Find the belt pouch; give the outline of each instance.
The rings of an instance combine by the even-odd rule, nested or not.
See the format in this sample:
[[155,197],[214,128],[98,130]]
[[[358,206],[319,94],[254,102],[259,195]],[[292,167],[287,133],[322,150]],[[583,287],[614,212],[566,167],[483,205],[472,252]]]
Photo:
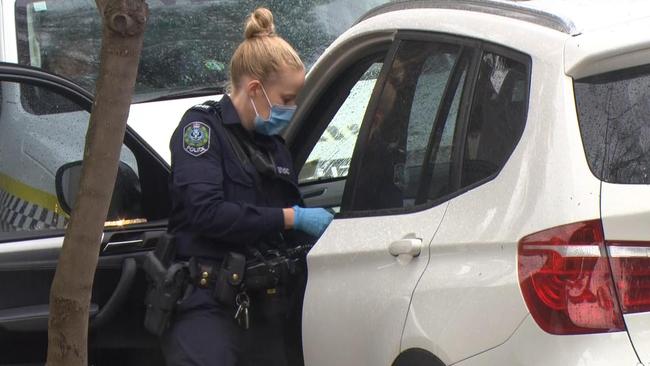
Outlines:
[[244,272],[246,264],[246,259],[243,254],[234,252],[228,252],[223,261],[217,273],[213,295],[217,301],[225,305],[231,305],[235,304],[235,299],[244,278]]

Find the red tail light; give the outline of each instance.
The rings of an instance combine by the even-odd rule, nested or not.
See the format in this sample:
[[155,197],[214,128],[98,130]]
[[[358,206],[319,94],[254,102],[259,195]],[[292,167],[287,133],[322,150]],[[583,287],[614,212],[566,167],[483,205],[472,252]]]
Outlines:
[[519,265],[519,281],[523,296],[532,316],[541,328],[550,334],[581,334],[620,331],[625,330],[624,324],[617,299],[605,247],[602,226],[599,219],[556,227],[526,236],[520,240],[518,253]]
[[650,243],[646,242],[609,242],[607,243],[612,270],[622,309],[624,313],[628,313],[645,312],[650,311]]

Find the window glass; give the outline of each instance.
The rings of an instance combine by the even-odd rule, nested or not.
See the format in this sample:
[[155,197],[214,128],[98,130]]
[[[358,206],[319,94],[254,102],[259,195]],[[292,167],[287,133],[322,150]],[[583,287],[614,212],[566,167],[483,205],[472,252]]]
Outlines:
[[[55,179],[57,172],[62,166],[82,159],[89,114],[80,106],[65,96],[39,86],[18,84],[13,82],[0,82],[2,96],[0,105],[0,233],[19,231],[33,231],[65,228],[68,218],[62,209],[57,197]],[[121,157],[127,171],[137,177],[138,167],[135,156],[127,147],[123,145]],[[16,100],[29,98],[29,105],[39,109],[39,114],[27,109]],[[31,90],[28,96],[21,96],[21,90]]]
[[[48,118],[48,115],[50,115],[73,112],[81,112],[80,115],[87,114],[81,106],[68,98],[48,89],[28,84],[22,84],[20,93],[22,105],[25,112],[36,115],[45,115],[44,118]],[[44,99],[48,101],[47,103],[43,103]]]
[[[243,39],[243,24],[245,17],[258,6],[266,6],[273,11],[277,31],[295,47],[307,66],[311,66],[330,43],[368,10],[389,0],[264,1],[198,0],[149,0],[148,5],[150,10],[133,101],[143,101],[183,91],[208,87],[224,87],[228,79],[228,65],[235,48]],[[19,63],[38,67],[69,78],[92,92],[98,71],[101,36],[101,22],[94,0],[16,0],[15,10]]]
[[650,184],[650,66],[646,65],[587,78],[575,81],[575,92],[580,128],[588,162],[592,171],[598,178],[611,183],[630,184]]
[[509,158],[520,138],[525,125],[528,96],[528,82],[527,67],[522,63],[494,53],[486,52],[482,56],[476,90],[471,108],[466,138],[461,181],[462,187],[469,186],[498,172]]
[[357,140],[358,132],[370,98],[383,63],[376,62],[372,64],[350,91],[349,95],[340,107],[325,131],[310,154],[300,174],[300,183],[304,183],[317,180],[323,180],[347,177],[351,157]]
[[417,176],[423,163],[424,156],[431,132],[431,128],[436,116],[449,75],[452,70],[456,55],[449,53],[437,53],[425,59],[422,69],[417,81],[410,114],[408,118],[408,132],[406,138],[406,155],[405,172],[411,172],[404,177],[409,183],[404,185],[413,188],[419,177]]
[[[450,86],[452,92],[458,83],[456,78],[450,78],[454,74],[463,72],[456,67],[461,48],[455,45],[427,42],[403,41],[400,45],[379,99],[377,109],[371,122],[368,139],[365,150],[359,155],[361,168],[356,178],[351,206],[352,210],[371,210],[409,207],[415,204],[421,184],[422,172],[426,170],[424,162],[429,161],[428,154],[437,154],[441,145],[439,137],[434,149],[432,143],[438,134],[434,134],[434,124],[437,119],[442,121],[437,131],[445,131],[445,120],[451,120],[455,125],[455,117],[437,116],[447,113],[448,107],[441,108],[446,102],[444,97],[446,88]],[[446,136],[453,136],[453,126],[446,129]]]
[[434,141],[432,141],[432,152],[429,157],[429,162],[427,174],[423,180],[420,192],[429,190],[424,198],[419,194],[417,203],[424,202],[432,202],[452,192],[454,188],[452,180],[454,156],[455,139],[459,108],[467,72],[468,58],[464,58],[459,65],[460,72],[458,81],[452,84],[455,89],[449,111],[439,137],[434,134]]

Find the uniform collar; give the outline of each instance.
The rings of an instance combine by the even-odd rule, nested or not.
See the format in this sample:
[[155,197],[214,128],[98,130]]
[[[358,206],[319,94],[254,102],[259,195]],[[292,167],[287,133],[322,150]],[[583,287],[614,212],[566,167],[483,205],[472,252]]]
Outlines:
[[241,125],[241,121],[237,112],[234,106],[230,97],[226,94],[224,94],[220,102],[221,104],[222,122],[226,125],[237,124]]

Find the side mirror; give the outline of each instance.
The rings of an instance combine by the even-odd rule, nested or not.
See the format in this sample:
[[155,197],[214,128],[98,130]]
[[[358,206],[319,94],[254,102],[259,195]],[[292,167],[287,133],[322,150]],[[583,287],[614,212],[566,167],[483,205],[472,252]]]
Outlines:
[[[139,218],[143,217],[141,204],[142,198],[141,188],[139,179],[136,173],[125,162],[120,162],[118,168],[114,191],[112,197],[107,217],[107,221],[114,221],[124,219]],[[56,173],[55,183],[57,196],[60,206],[67,214],[71,213],[76,201],[76,196],[80,185],[82,162],[77,161],[61,166]]]

